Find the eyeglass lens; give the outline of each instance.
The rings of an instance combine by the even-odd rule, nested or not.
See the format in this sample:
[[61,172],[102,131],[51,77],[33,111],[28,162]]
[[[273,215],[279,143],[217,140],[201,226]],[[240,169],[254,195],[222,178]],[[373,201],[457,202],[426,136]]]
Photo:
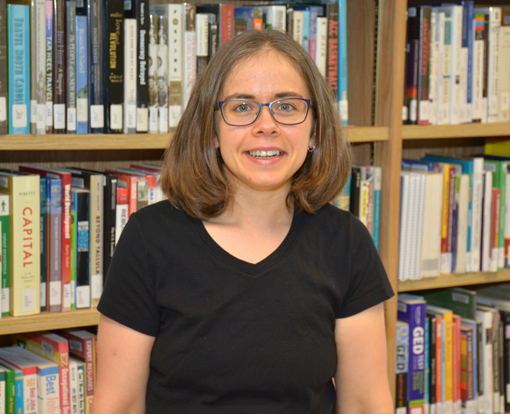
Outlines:
[[[290,98],[275,101],[270,104],[270,108],[276,121],[283,124],[297,124],[303,122],[306,117],[308,109],[308,105],[306,101],[298,98]],[[259,103],[247,100],[231,100],[224,103],[222,109],[224,118],[227,123],[240,126],[249,124],[255,121],[259,113]]]

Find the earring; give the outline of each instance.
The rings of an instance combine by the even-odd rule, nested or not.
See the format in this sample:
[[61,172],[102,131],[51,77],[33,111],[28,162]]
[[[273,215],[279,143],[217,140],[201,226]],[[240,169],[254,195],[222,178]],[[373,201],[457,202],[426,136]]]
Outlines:
[[308,147],[308,151],[309,153],[313,153],[315,149],[315,144],[314,146],[310,148],[311,147]]

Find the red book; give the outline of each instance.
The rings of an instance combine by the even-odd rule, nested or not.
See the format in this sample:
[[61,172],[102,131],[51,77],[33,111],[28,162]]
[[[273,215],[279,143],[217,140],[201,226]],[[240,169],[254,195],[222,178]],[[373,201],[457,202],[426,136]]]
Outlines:
[[128,217],[133,213],[137,211],[137,202],[138,198],[137,193],[137,176],[121,173],[115,170],[106,170],[105,173],[117,174],[117,182],[123,182],[126,184],[128,195]]
[[499,250],[499,232],[500,210],[500,188],[492,188],[492,212],[491,235],[491,249],[490,253],[491,257],[491,270],[497,271]]
[[64,172],[56,169],[23,165],[18,168],[21,171],[39,175],[43,177],[60,178],[62,181],[62,228],[61,247],[62,251],[61,260],[62,260],[61,271],[62,301],[62,311],[71,311],[71,296],[72,292],[71,283],[71,174],[68,172]]
[[453,315],[453,382],[453,404],[460,404],[461,398],[461,317],[457,315]]

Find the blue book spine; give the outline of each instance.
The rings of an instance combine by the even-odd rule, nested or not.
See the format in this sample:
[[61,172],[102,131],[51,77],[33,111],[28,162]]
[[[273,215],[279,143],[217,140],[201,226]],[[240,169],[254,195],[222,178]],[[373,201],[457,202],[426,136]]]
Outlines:
[[424,404],[429,406],[430,402],[430,318],[425,318],[425,356],[424,379]]
[[24,414],[24,406],[23,385],[23,373],[20,369],[15,369],[15,410],[16,414]]
[[425,331],[426,309],[426,302],[417,300],[406,300],[399,298],[398,305],[398,319],[409,324],[409,363],[408,386],[408,400],[409,408],[416,408],[424,406],[424,386],[425,364]]
[[373,218],[373,232],[372,237],[377,250],[379,250],[380,228],[380,222],[381,200],[382,174],[381,168],[375,167],[373,168],[374,172],[373,178],[374,184],[374,195]]
[[347,0],[339,0],[339,31],[338,38],[339,36],[338,53],[338,66],[339,70],[338,77],[338,91],[340,110],[343,125],[348,125],[348,69],[347,64],[348,60],[347,51]]
[[303,41],[302,45],[305,50],[309,53],[310,33],[310,10],[304,10],[303,15]]
[[40,301],[41,311],[46,311],[46,267],[47,245],[46,247],[47,233],[46,229],[47,223],[47,177],[40,177],[40,199],[41,205],[40,209],[41,237],[41,287],[40,291],[41,293],[41,299]]
[[403,158],[401,162],[402,163],[401,167],[403,171],[415,171],[430,172],[434,172],[435,167],[433,162],[429,162],[411,159],[405,159]]
[[309,46],[308,51],[311,57],[315,60],[316,53],[317,39],[317,18],[319,15],[319,7],[313,6],[315,7],[310,7],[310,17],[309,40]]
[[76,91],[77,95],[76,99],[77,103],[77,134],[87,134],[89,129],[88,120],[88,37],[87,16],[79,15],[76,18],[76,37],[77,41],[76,54]]
[[10,134],[30,134],[30,22],[30,7],[27,5],[15,4],[7,4],[8,61],[9,131]]
[[473,68],[474,46],[474,1],[463,1],[463,33],[462,46],[468,48],[468,64],[467,68],[468,72],[467,85],[467,101],[471,118],[472,120],[473,107]]

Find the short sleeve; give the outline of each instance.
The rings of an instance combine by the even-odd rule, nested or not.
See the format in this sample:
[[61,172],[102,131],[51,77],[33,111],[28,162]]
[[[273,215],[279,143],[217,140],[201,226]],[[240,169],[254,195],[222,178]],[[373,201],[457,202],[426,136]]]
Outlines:
[[336,318],[343,318],[351,316],[378,304],[392,297],[394,293],[381,260],[378,253],[371,236],[364,224],[360,222],[357,218],[351,215],[351,235],[350,280],[347,294],[345,296]]
[[99,312],[121,324],[147,335],[157,336],[159,328],[159,311],[156,301],[154,273],[148,270],[147,255],[147,247],[142,236],[136,214],[133,214],[127,223],[116,247],[111,263],[101,299],[98,308]]

